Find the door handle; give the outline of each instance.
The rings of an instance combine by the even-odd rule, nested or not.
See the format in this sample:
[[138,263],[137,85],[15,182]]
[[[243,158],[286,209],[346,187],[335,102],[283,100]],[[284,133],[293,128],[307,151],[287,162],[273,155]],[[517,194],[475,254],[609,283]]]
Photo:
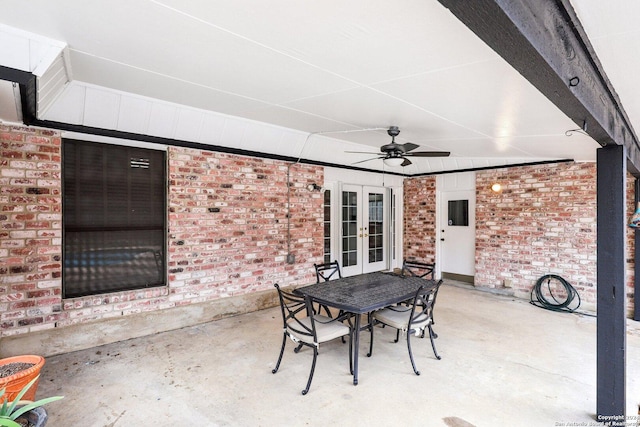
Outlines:
[[445,239],[443,238],[439,239],[442,241],[445,241]]

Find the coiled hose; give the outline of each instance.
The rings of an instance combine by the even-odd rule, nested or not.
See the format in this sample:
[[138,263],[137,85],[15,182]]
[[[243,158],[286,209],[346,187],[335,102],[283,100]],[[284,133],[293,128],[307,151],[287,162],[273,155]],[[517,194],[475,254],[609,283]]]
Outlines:
[[[581,302],[580,297],[575,288],[560,276],[552,274],[548,274],[539,278],[531,292],[531,299],[530,303],[534,305],[548,310],[571,313],[578,309]],[[577,297],[577,305],[574,306],[574,301]],[[565,292],[557,292],[563,288]],[[562,288],[557,287],[558,282]]]

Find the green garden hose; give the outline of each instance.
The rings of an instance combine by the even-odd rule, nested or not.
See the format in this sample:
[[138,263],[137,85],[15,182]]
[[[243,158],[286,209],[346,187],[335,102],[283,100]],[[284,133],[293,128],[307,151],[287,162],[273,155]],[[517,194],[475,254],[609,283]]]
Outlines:
[[[559,275],[548,274],[539,278],[531,292],[531,299],[530,303],[536,306],[549,310],[563,312],[573,312],[579,308],[581,302],[580,297],[575,288]],[[574,306],[574,301],[577,301],[577,305]]]

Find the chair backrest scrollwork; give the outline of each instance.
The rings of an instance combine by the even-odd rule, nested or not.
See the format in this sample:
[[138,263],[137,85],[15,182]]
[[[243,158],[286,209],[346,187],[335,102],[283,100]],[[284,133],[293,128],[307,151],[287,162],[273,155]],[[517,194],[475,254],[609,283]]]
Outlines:
[[434,279],[435,263],[428,263],[416,261],[408,260],[404,260],[402,270],[402,275],[409,276],[413,276],[423,278]]
[[331,262],[319,264],[314,264],[316,275],[317,283],[320,283],[322,281],[327,281],[338,278],[342,278],[339,264],[337,260]]

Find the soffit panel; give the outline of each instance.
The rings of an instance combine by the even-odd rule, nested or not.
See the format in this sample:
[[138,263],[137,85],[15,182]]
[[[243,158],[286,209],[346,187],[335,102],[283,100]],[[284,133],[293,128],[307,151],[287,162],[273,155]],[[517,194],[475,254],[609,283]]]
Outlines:
[[[97,59],[71,51],[74,78],[107,88],[117,87],[124,93],[130,93],[160,100],[228,114],[236,114],[249,108],[257,108],[269,105],[258,100],[214,89],[189,82],[134,68],[122,64]],[[82,80],[77,76],[84,76],[87,80]],[[162,88],[161,92],[157,88]]]

